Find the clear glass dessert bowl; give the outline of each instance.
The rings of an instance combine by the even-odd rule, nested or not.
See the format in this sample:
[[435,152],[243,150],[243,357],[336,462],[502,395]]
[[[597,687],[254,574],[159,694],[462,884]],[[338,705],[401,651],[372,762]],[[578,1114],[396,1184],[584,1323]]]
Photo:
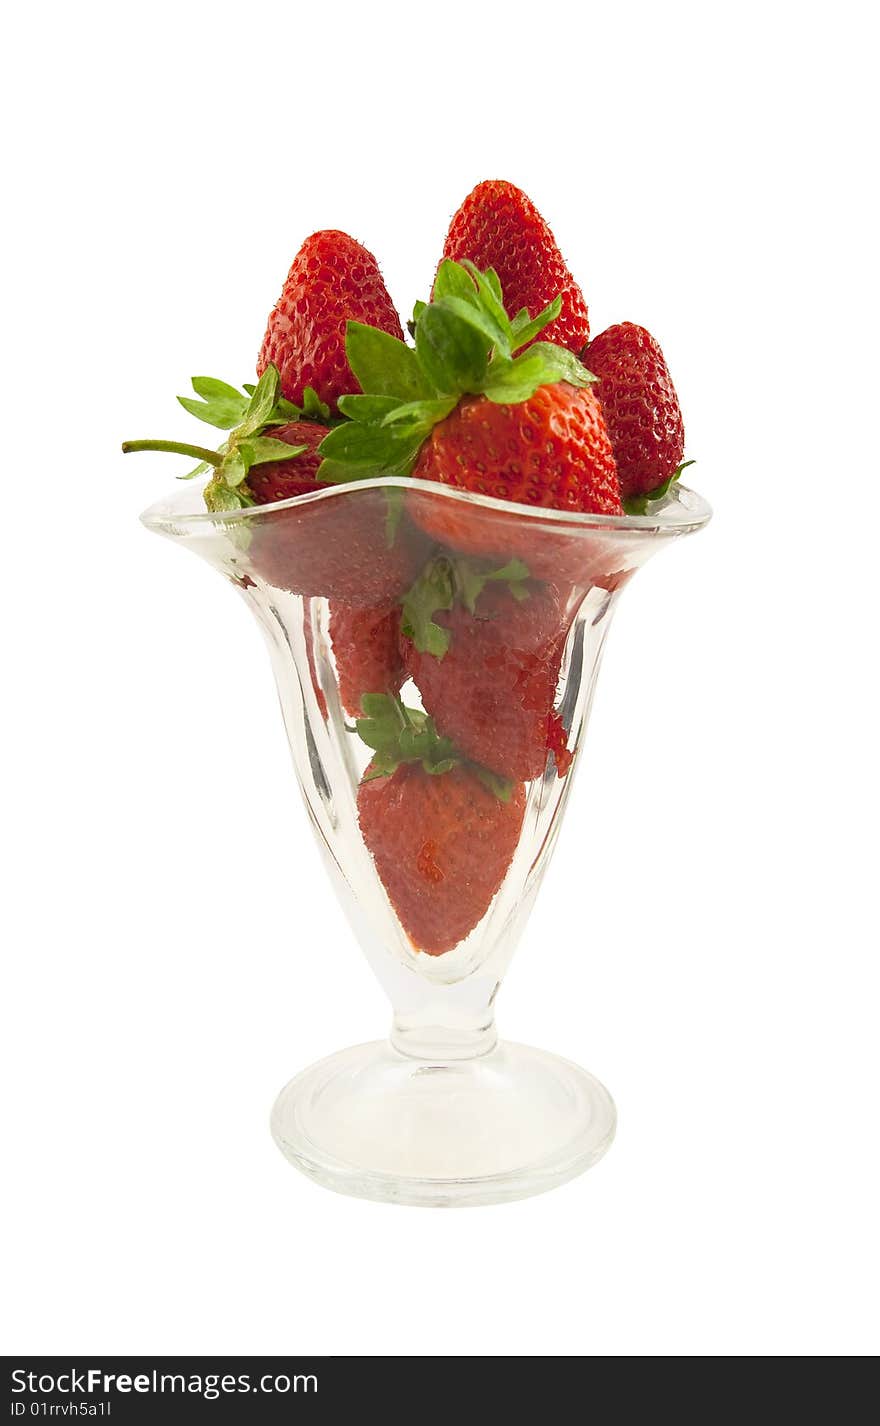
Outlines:
[[[616,1110],[605,1087],[576,1065],[540,1050],[497,1040],[494,1004],[549,861],[577,767],[606,632],[621,589],[653,552],[706,524],[711,512],[701,497],[679,484],[644,516],[606,517],[536,509],[424,482],[385,478],[336,487],[283,502],[220,514],[207,512],[199,489],[188,484],[143,514],[144,525],[197,553],[236,585],[267,639],[296,773],[328,870],[360,946],[392,1003],[391,1037],[342,1051],[299,1073],[280,1094],[272,1113],[272,1132],[286,1158],[326,1188],[373,1199],[437,1206],[489,1203],[524,1197],[564,1182],[594,1164],[613,1140]],[[381,741],[360,721],[342,655],[370,664],[373,631],[427,569],[455,581],[459,603],[435,613],[431,634],[442,642],[397,672],[403,688],[364,689],[399,714],[418,747],[429,716],[455,749],[428,768],[417,759],[383,771]]]

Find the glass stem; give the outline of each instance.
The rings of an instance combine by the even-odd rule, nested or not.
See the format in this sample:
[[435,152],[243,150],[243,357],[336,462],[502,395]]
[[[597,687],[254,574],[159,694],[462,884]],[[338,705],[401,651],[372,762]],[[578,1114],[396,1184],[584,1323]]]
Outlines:
[[395,1050],[415,1059],[442,1062],[466,1060],[487,1054],[498,1042],[492,1002],[471,1008],[450,1006],[448,995],[440,993],[435,1000],[428,1000],[417,1008],[395,1009],[390,1038]]

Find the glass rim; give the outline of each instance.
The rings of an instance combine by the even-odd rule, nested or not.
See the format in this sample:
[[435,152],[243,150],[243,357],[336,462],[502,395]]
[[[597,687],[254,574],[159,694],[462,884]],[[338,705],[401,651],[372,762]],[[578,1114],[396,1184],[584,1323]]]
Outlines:
[[365,490],[396,489],[427,494],[529,520],[538,524],[568,530],[603,531],[607,533],[686,534],[702,528],[712,516],[711,506],[699,493],[676,481],[652,512],[641,515],[613,515],[586,513],[525,504],[471,492],[436,482],[405,477],[379,477],[373,479],[330,485],[325,489],[274,502],[224,512],[175,510],[174,506],[192,499],[193,486],[187,486],[154,503],[141,513],[140,520],[150,531],[182,533],[189,529],[194,532],[207,526],[224,526],[244,523],[277,512],[341,498]]

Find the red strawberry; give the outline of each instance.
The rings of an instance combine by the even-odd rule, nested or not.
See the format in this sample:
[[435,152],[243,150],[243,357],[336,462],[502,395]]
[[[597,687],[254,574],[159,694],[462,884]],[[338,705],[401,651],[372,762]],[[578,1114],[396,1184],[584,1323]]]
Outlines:
[[[418,612],[418,590],[443,580],[442,568],[433,577],[428,569],[404,604],[404,626],[410,636],[401,639],[406,667],[418,687],[425,710],[465,756],[511,781],[527,781],[544,775],[550,748],[558,752],[557,766],[562,774],[566,741],[553,709],[570,615],[556,591],[549,586],[488,582],[473,603],[473,611],[458,602],[450,609],[433,610],[432,625],[426,627]],[[448,638],[438,640],[435,630],[442,630]]]
[[[255,519],[248,553],[252,566],[267,582],[295,593],[344,601],[361,609],[375,621],[375,605],[387,606],[411,583],[425,554],[426,542],[404,519],[395,525],[384,491],[360,491],[354,486],[333,498],[266,514],[265,522]],[[308,450],[288,461],[268,462],[250,468],[246,481],[258,505],[331,489],[313,478],[321,461],[315,450],[327,433],[327,427],[301,420],[272,430],[272,436],[292,445],[307,444]],[[349,688],[358,680],[355,667]]]
[[443,250],[443,258],[472,261],[481,271],[494,267],[502,286],[506,310],[511,318],[524,307],[533,318],[559,294],[562,299],[561,315],[541,333],[540,340],[557,344],[579,353],[590,339],[587,304],[565,263],[549,227],[526,194],[507,181],[496,180],[481,182],[465,200],[453,218]]
[[452,950],[481,921],[501,885],[516,849],[525,812],[525,790],[519,783],[504,802],[485,786],[471,766],[459,764],[440,774],[428,773],[420,763],[405,763],[389,775],[362,782],[357,796],[361,831],[396,914],[415,947],[433,956]]
[[366,694],[397,693],[406,678],[399,645],[400,609],[398,605],[376,609],[352,607],[334,601],[330,611],[330,633],[336,665],[342,706],[351,717],[359,717],[362,712],[362,697]]
[[[186,443],[148,440],[124,443],[123,450],[165,450],[187,455],[215,468],[204,491],[207,508],[219,515],[250,509],[248,521],[230,526],[230,536],[246,556],[251,573],[282,590],[306,596],[336,599],[348,604],[388,608],[412,582],[424,559],[427,540],[401,515],[400,496],[394,491],[360,489],[356,484],[335,489],[314,479],[321,462],[316,450],[328,434],[325,425],[299,418],[276,426],[278,372],[271,365],[250,398],[213,379],[196,378],[193,385],[210,393],[202,407],[186,398],[187,409],[205,410],[201,418],[230,431],[225,444],[216,452]],[[269,441],[294,448],[287,459],[279,459]],[[320,495],[274,509],[275,502]]]
[[[383,492],[350,490],[334,498],[272,513],[268,512],[265,521],[255,520],[248,554],[255,571],[270,583],[295,593],[332,598],[367,607],[367,616],[375,619],[375,605],[381,602],[386,607],[413,579],[426,546],[421,536],[401,521],[389,546],[389,506]],[[315,453],[328,429],[316,423],[301,421],[272,429],[271,436],[292,445],[307,444],[308,450],[288,461],[268,462],[250,468],[246,481],[258,505],[330,489],[313,478],[322,459]]]
[[609,328],[594,339],[584,354],[584,364],[600,379],[595,388],[601,403],[615,456],[623,500],[644,495],[662,484],[681,465],[684,449],[684,428],[677,396],[659,344],[647,330],[630,322],[625,322]]
[[246,483],[256,503],[260,505],[280,501],[326,488],[315,480],[322,459],[317,453],[318,447],[327,434],[327,427],[318,423],[302,420],[271,428],[271,437],[291,445],[308,447],[301,454],[290,460],[269,461],[251,467],[246,478]]
[[293,261],[278,302],[271,313],[256,368],[261,375],[271,362],[280,370],[282,396],[301,406],[307,385],[334,411],[339,396],[360,390],[347,361],[345,349],[346,320],[352,319],[402,338],[399,319],[372,254],[344,232],[331,230],[315,233],[305,241]]
[[412,582],[424,560],[427,541],[405,519],[395,523],[390,518],[393,511],[384,489],[359,489],[356,484],[343,487],[316,486],[326,497],[267,511],[264,520],[256,513],[249,523],[252,539],[247,553],[254,571],[273,586],[298,594],[321,597],[362,608],[389,607]]
[[621,514],[618,482],[613,455],[601,408],[591,390],[560,382],[539,387],[528,399],[514,405],[497,404],[484,397],[465,398],[446,418],[434,426],[422,448],[412,475],[504,500],[548,508],[605,514]]
[[[577,388],[563,382],[539,387],[529,399],[515,405],[499,405],[482,397],[466,398],[450,415],[433,427],[419,454],[412,476],[472,492],[542,508],[610,515],[623,514],[613,454],[599,403],[589,388]],[[407,503],[412,518],[439,542],[465,553],[523,559],[534,577],[568,579],[572,571],[557,568],[555,535],[537,536],[529,521],[489,508],[427,497],[415,491]],[[582,536],[572,551],[575,577],[582,568],[585,581],[589,554]],[[572,542],[560,534],[560,543],[567,548]]]

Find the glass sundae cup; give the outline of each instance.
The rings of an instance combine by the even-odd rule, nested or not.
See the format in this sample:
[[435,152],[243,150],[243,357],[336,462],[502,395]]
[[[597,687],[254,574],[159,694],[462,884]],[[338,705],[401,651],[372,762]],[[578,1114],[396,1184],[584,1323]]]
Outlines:
[[[298,781],[334,886],[359,944],[392,1003],[390,1038],[343,1050],[299,1073],[280,1094],[272,1114],[272,1133],[286,1158],[323,1186],[365,1198],[437,1206],[491,1203],[528,1196],[566,1181],[595,1163],[614,1138],[615,1109],[607,1090],[584,1069],[541,1050],[498,1040],[494,1005],[551,855],[574,778],[606,633],[621,589],[653,552],[706,524],[710,508],[680,483],[643,516],[594,516],[528,507],[421,481],[382,479],[337,486],[283,502],[224,513],[207,513],[199,490],[188,484],[141,516],[146,526],[197,553],[233,582],[254,613],[268,644]],[[456,597],[427,616],[427,630],[409,630],[396,650],[396,610],[418,580],[455,584]],[[373,636],[388,647],[375,664],[381,687],[355,687],[346,659],[370,669]],[[386,743],[398,720],[402,737],[391,753]]]

